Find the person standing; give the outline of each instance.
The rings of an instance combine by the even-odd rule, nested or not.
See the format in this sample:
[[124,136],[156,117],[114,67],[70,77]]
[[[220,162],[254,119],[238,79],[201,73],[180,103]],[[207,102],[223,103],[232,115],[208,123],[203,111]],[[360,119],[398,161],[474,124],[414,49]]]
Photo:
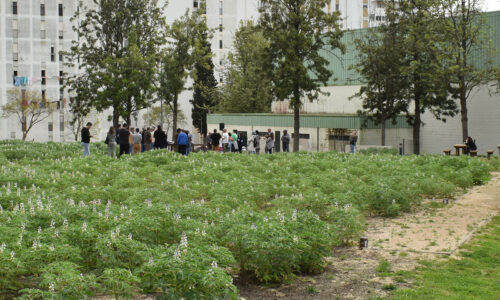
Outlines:
[[108,154],[111,157],[116,157],[116,144],[117,146],[116,139],[116,132],[114,127],[112,126],[111,126],[107,134],[107,139],[106,137]]
[[238,152],[239,150],[237,141],[238,139],[238,132],[237,130],[233,130],[233,132],[231,136],[232,143],[231,144],[231,152]]
[[119,156],[120,158],[122,154],[129,154],[129,141],[130,131],[128,130],[128,126],[127,124],[123,124],[122,128],[119,132],[119,141],[120,149]]
[[91,136],[90,133],[90,128],[92,127],[92,123],[90,122],[88,122],[85,127],[82,128],[81,133],[81,142],[83,149],[83,156],[85,157],[90,155],[90,138],[94,136]]
[[212,150],[217,152],[220,144],[221,137],[220,132],[219,134],[215,128],[214,131],[211,135],[212,143]]
[[162,129],[161,125],[158,125],[157,129],[154,134],[155,142],[155,148],[161,149],[165,149],[167,145],[167,137],[165,133]]
[[185,132],[188,137],[188,143],[186,151],[186,155],[190,155],[189,154],[191,151],[193,147],[191,146],[193,146],[192,142],[193,136],[187,129]]
[[258,130],[255,130],[253,136],[253,141],[255,152],[255,154],[260,154],[260,134]]
[[253,131],[251,136],[250,137],[247,142],[247,152],[251,154],[255,154],[255,146],[254,142],[255,136],[255,131]]
[[290,135],[289,135],[287,130],[284,130],[283,132],[283,136],[281,138],[283,150],[283,152],[289,152],[289,145],[291,140]]
[[118,124],[118,125],[115,131],[116,135],[115,141],[117,145],[118,143],[119,145],[119,133],[121,129],[121,124]]
[[151,129],[149,126],[144,134],[144,139],[145,151],[150,151],[152,146],[152,136]]
[[274,141],[272,137],[267,133],[266,134],[266,140],[265,153],[268,154],[272,154],[272,153],[274,146]]
[[226,128],[224,128],[223,131],[221,142],[221,144],[223,148],[223,152],[226,153],[228,151],[229,135]]
[[133,135],[133,155],[138,154],[136,153],[141,153],[142,136],[139,128],[136,128],[136,132]]
[[178,152],[183,155],[187,155],[187,149],[189,141],[187,134],[183,131],[181,130],[178,135],[177,138]]
[[243,138],[241,134],[241,132],[238,132],[237,142],[238,150],[239,153],[242,153],[243,143]]
[[358,138],[356,130],[353,130],[349,138],[350,149],[350,153],[354,153],[357,143]]
[[133,143],[134,145],[133,139],[133,135],[135,132],[135,128],[131,128],[130,130],[129,141],[129,154],[132,155],[133,153]]

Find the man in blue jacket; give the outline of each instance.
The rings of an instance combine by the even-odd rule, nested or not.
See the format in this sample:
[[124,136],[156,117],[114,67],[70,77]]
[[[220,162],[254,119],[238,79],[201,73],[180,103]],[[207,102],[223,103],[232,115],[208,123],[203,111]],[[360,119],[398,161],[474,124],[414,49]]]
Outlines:
[[177,138],[178,152],[183,155],[187,155],[187,151],[186,153],[187,147],[189,142],[187,134],[186,135],[185,131],[181,130]]

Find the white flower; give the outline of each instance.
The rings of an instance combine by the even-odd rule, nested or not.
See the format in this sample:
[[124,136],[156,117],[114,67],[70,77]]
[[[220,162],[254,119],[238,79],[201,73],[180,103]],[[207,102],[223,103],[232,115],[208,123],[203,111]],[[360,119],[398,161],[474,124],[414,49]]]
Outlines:
[[6,244],[4,243],[3,242],[0,246],[0,253],[3,253],[6,247]]
[[55,287],[53,283],[50,283],[49,286],[49,290],[52,294],[55,290]]
[[10,253],[10,260],[13,261],[15,257],[15,253],[16,252],[12,251]]
[[176,260],[180,260],[181,256],[181,252],[179,248],[180,247],[177,247],[174,252],[174,259]]
[[188,244],[188,241],[187,236],[185,232],[183,232],[181,237],[180,246],[183,248],[187,248]]
[[82,232],[86,232],[87,230],[87,223],[85,222],[83,222],[82,227]]

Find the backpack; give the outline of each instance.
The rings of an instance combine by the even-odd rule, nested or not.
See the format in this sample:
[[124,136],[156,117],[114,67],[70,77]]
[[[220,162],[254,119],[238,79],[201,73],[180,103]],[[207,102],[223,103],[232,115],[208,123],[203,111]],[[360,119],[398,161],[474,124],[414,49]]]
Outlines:
[[258,147],[257,146],[257,138],[255,137],[254,136],[253,143],[254,148]]

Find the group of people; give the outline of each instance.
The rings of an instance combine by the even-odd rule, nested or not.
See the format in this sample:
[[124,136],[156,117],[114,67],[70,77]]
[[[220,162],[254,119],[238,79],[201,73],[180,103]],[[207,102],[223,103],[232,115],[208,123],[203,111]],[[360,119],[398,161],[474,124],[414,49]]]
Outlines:
[[[207,143],[213,151],[225,152],[242,152],[244,144],[244,140],[242,134],[235,129],[232,133],[229,132],[224,128],[220,134],[215,128],[207,137]],[[254,154],[260,154],[261,146],[261,133],[255,129],[247,141],[247,152]],[[275,146],[275,136],[271,129],[269,129],[264,135],[264,143],[263,148],[266,154],[271,154]],[[281,139],[283,152],[289,152],[289,147],[291,139],[286,129],[284,130]]]
[[[164,149],[168,147],[167,135],[161,126],[144,128],[143,129],[130,127],[126,123],[115,128],[111,126],[106,136],[105,143],[107,145],[108,155],[115,158],[117,154],[117,145],[119,149],[118,157],[124,154],[130,154],[134,155],[143,152],[155,149]],[[172,144],[176,146],[178,152],[184,155],[188,155],[191,151],[192,147],[192,134],[188,130],[177,129],[176,143]],[[83,152],[84,150],[84,156],[90,155],[90,138],[94,137],[90,135],[91,121],[81,130]]]
[[[168,147],[167,134],[163,131],[161,126],[144,128],[143,129],[130,127],[126,123],[116,128],[112,126],[110,127],[105,140],[109,156],[113,157],[117,157],[117,147],[119,147],[118,157],[124,154],[130,154],[134,155],[143,152],[155,149],[164,149]],[[215,128],[207,137],[207,144],[213,151],[224,152],[242,152],[245,144],[245,141],[242,133],[235,129],[231,134],[227,129],[223,129],[220,134]],[[275,136],[271,129],[268,129],[266,133],[262,134],[256,129],[248,139],[246,145],[248,153],[259,154],[262,148],[266,154],[272,154],[275,147]],[[188,130],[177,129],[176,134],[176,139],[172,145],[180,154],[189,155],[193,148],[193,136]],[[93,123],[88,122],[81,132],[84,156],[90,155],[90,140],[93,136],[89,133]],[[289,152],[289,146],[292,138],[285,129],[281,138],[282,148],[282,152]],[[264,140],[261,147],[261,140],[262,136]]]

